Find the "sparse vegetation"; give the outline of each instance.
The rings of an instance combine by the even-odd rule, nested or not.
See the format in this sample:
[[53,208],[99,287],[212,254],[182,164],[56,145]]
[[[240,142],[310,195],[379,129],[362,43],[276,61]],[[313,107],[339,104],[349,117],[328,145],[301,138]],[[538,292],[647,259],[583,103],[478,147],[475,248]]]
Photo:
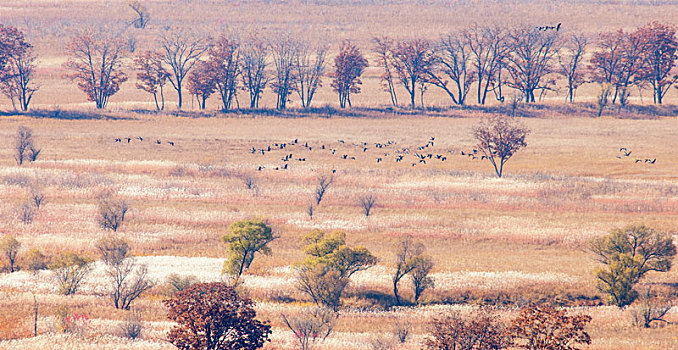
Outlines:
[[0,242],[0,249],[2,253],[6,259],[9,268],[9,272],[14,273],[16,266],[18,253],[21,246],[21,243],[17,240],[15,236],[11,235],[5,235]]
[[105,230],[110,230],[117,232],[120,227],[123,223],[127,212],[128,212],[129,208],[127,201],[112,194],[108,193],[105,193],[99,196],[97,206],[98,214],[96,219],[99,226]]
[[329,336],[332,331],[338,315],[335,311],[327,308],[317,307],[304,309],[298,316],[289,316],[282,314],[283,321],[289,330],[292,331],[299,345],[301,350],[311,350],[317,342],[323,341]]

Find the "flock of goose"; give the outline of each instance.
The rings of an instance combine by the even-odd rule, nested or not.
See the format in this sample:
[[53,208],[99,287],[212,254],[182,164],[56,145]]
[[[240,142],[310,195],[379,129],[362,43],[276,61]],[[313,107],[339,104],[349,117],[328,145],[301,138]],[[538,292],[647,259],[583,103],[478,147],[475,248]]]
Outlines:
[[[123,143],[123,141],[126,141],[126,143],[131,143],[133,139],[134,140],[138,140],[139,142],[143,142],[145,138],[139,137],[133,137],[135,138],[128,137],[125,137],[121,138],[115,138],[114,142],[119,143]],[[166,143],[173,147],[176,143],[172,141],[167,141]],[[155,143],[159,145],[163,143],[160,139],[156,139]]]
[[633,151],[628,149],[627,147],[620,147],[619,150],[620,154],[615,158],[620,159],[635,159],[634,163],[639,163],[651,165],[655,164],[656,160],[657,160],[655,156],[655,158],[632,158],[630,157]]

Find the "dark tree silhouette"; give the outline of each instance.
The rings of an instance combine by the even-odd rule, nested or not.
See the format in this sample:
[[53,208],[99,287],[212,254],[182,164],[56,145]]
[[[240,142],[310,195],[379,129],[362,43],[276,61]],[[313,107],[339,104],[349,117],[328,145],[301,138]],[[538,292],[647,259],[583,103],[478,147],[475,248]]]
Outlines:
[[[163,88],[170,74],[162,67],[161,56],[158,52],[146,51],[143,55],[136,57],[134,61],[136,70],[138,70],[136,87],[153,95],[157,111],[164,110],[165,105],[164,94],[164,90]],[[157,95],[159,91],[161,99],[161,105],[159,105]]]

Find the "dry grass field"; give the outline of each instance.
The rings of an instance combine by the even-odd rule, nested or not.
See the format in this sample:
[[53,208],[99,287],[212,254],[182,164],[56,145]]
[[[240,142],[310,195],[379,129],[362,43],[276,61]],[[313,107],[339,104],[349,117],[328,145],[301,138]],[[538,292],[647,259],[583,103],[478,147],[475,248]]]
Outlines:
[[[304,258],[301,238],[313,229],[346,231],[349,245],[363,245],[380,259],[376,266],[353,275],[336,328],[318,349],[376,349],[376,341],[393,341],[395,324],[407,319],[412,325],[411,336],[396,349],[421,349],[432,318],[455,310],[464,314],[488,304],[503,318],[514,317],[520,305],[532,301],[550,301],[590,316],[591,349],[678,349],[678,310],[675,306],[667,315],[668,324],[644,330],[633,325],[631,310],[604,305],[593,274],[598,265],[588,248],[590,240],[623,226],[641,223],[678,237],[678,119],[673,116],[678,94],[673,88],[657,115],[631,110],[595,119],[589,105],[563,106],[564,94],[546,96],[546,109],[523,107],[521,121],[531,130],[525,147],[508,162],[502,179],[496,178],[489,162],[460,155],[476,148],[471,128],[490,112],[478,109],[387,110],[388,94],[380,90],[379,69],[371,66],[365,73],[363,92],[352,101],[358,108],[353,116],[335,112],[336,98],[326,81],[313,103],[318,113],[306,113],[297,109],[284,116],[253,112],[214,113],[218,100],[208,100],[208,114],[196,114],[173,114],[175,94],[168,92],[168,114],[140,112],[153,107],[150,96],[134,88],[133,73],[103,114],[98,114],[73,83],[63,78],[64,47],[71,32],[82,26],[105,23],[114,26],[134,18],[123,0],[0,0],[0,23],[15,25],[26,32],[40,57],[36,80],[42,85],[31,106],[53,116],[55,111],[103,117],[73,119],[25,116],[7,112],[0,115],[0,235],[15,235],[21,243],[19,266],[32,247],[53,255],[73,250],[96,259],[94,242],[105,234],[95,220],[98,195],[109,190],[128,201],[130,209],[119,233],[130,243],[138,261],[148,265],[150,278],[158,284],[133,303],[144,325],[141,339],[129,340],[119,335],[119,326],[128,313],[114,308],[107,295],[107,277],[99,260],[76,296],[60,296],[49,271],[0,273],[0,349],[171,349],[166,332],[173,326],[161,301],[167,297],[166,278],[173,273],[206,281],[219,281],[227,250],[221,239],[233,221],[255,217],[266,218],[280,238],[271,243],[272,255],[258,255],[243,278],[243,287],[256,303],[257,318],[270,321],[274,331],[265,349],[295,349],[295,337],[285,326],[280,314],[294,314],[311,301],[296,288],[293,266]],[[632,29],[653,20],[676,24],[678,8],[672,1],[572,1],[568,2],[514,1],[265,1],[148,0],[152,21],[149,29],[136,32],[141,50],[154,47],[155,34],[164,26],[180,24],[202,30],[218,28],[232,33],[285,31],[312,32],[327,39],[336,51],[342,38],[354,39],[367,54],[374,36],[431,37],[475,23],[565,23],[568,29],[592,34],[621,28]],[[422,306],[387,308],[395,259],[394,244],[409,235],[424,243],[434,262],[435,289],[424,292]],[[16,166],[11,142],[20,125],[29,126],[42,153],[36,162]],[[16,213],[35,183],[41,185],[47,199],[30,224],[23,224]],[[64,306],[89,318],[79,332],[62,334],[57,315]],[[310,219],[307,211],[319,175],[335,172],[334,182]],[[665,273],[649,273],[642,282],[665,285],[675,297],[678,269]],[[378,199],[372,214],[366,218],[357,200],[364,193],[374,193]],[[433,88],[426,96],[427,106],[445,107],[450,103]],[[426,152],[442,156],[421,163],[412,155],[434,138]],[[597,85],[583,85],[577,100],[594,102]],[[39,308],[38,337],[32,337],[34,296]],[[265,153],[250,152],[297,139],[299,143]],[[262,105],[275,108],[275,97],[267,89]],[[412,299],[410,282],[403,280],[403,297]],[[254,178],[256,190],[247,189],[243,177]],[[285,170],[281,157],[294,153]],[[621,146],[633,152],[628,158],[620,155]],[[0,110],[12,108],[3,97]],[[630,102],[641,103],[636,93]]]

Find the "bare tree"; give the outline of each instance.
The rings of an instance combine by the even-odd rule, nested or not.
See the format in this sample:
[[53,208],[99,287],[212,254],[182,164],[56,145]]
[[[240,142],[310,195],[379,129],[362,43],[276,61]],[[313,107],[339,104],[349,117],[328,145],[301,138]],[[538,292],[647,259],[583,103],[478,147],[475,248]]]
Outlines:
[[341,108],[345,108],[347,101],[350,108],[351,104],[350,95],[360,93],[360,86],[362,82],[360,78],[363,72],[368,65],[368,61],[364,57],[361,51],[352,42],[345,40],[342,44],[339,54],[335,57],[334,64],[335,71],[332,73],[333,81],[331,85],[334,91],[338,93],[340,106]]
[[24,224],[27,225],[33,222],[34,217],[36,212],[35,213],[35,208],[33,203],[29,201],[26,201],[19,206],[17,210],[19,220]]
[[394,83],[395,75],[394,58],[393,54],[394,50],[394,44],[393,40],[387,37],[373,38],[374,46],[374,51],[378,58],[379,65],[384,69],[384,73],[382,74],[381,79],[385,91],[389,92],[391,100],[392,106],[397,106],[398,104],[397,96]]
[[[462,33],[451,33],[441,39],[434,49],[435,55],[435,62],[428,72],[430,83],[443,89],[456,105],[464,105],[467,95],[476,76],[472,66],[471,53],[468,42]],[[454,87],[449,86],[450,82],[454,83]]]
[[22,244],[17,240],[15,236],[11,235],[5,235],[0,242],[0,249],[2,253],[7,259],[9,266],[10,272],[15,272],[16,263],[19,250]]
[[225,111],[231,108],[234,98],[237,102],[237,96],[238,78],[241,73],[240,44],[233,39],[229,39],[222,35],[219,40],[209,49],[209,63],[212,67],[214,75],[214,80],[216,87],[220,94],[222,101],[222,109]]
[[30,161],[35,161],[40,150],[35,147],[33,142],[33,134],[32,129],[25,126],[19,126],[15,135],[14,140],[14,157],[18,165],[22,165],[27,158]]
[[433,260],[429,257],[423,257],[416,261],[415,267],[410,273],[410,278],[412,283],[414,294],[414,302],[417,304],[421,296],[424,291],[433,287],[434,287],[434,280],[429,275],[434,265]]
[[103,229],[109,229],[116,232],[125,220],[125,216],[129,208],[128,203],[124,199],[118,198],[110,194],[104,194],[99,197],[97,207],[98,211],[97,222]]
[[121,37],[113,33],[105,33],[101,29],[97,34],[90,28],[73,37],[67,47],[68,60],[64,66],[72,72],[66,76],[75,81],[80,89],[87,95],[89,100],[95,102],[97,109],[105,108],[111,96],[118,92],[121,84],[127,81],[127,76],[122,70],[125,48],[125,44]]
[[[165,105],[164,92],[163,88],[167,81],[170,75],[162,65],[161,54],[156,52],[146,51],[143,55],[136,57],[134,61],[136,69],[138,70],[136,87],[153,95],[157,111],[164,110]],[[157,92],[160,92],[161,101],[161,105],[158,104]]]
[[132,0],[128,2],[128,6],[134,11],[137,17],[133,22],[132,20],[132,25],[136,28],[142,29],[146,28],[147,25],[150,20],[150,15],[148,9],[138,0]]
[[464,39],[468,45],[470,51],[471,59],[474,65],[476,77],[474,79],[477,83],[477,102],[484,105],[486,100],[487,93],[492,90],[490,87],[495,82],[500,83],[500,73],[508,51],[506,44],[506,31],[499,27],[485,26],[480,26],[476,24],[468,30],[463,32]]
[[306,212],[311,220],[313,219],[314,209],[315,209],[313,203],[309,203],[306,209]]
[[107,265],[117,265],[121,264],[123,260],[127,258],[130,250],[129,244],[124,239],[113,236],[107,236],[98,240],[95,244],[95,248],[102,260]]
[[315,199],[316,205],[319,205],[325,194],[327,190],[334,180],[333,175],[322,174],[317,177],[317,183],[315,191]]
[[397,43],[393,55],[394,61],[394,66],[400,81],[410,95],[411,108],[415,108],[415,99],[417,87],[422,84],[427,83],[427,74],[435,63],[436,59],[429,41],[425,39],[416,39],[409,41],[401,41]]
[[267,85],[271,80],[271,76],[267,71],[268,61],[270,54],[269,47],[264,42],[257,38],[251,38],[243,47],[241,51],[242,60],[241,71],[244,88],[249,92],[250,102],[250,108],[258,108],[260,98]]
[[318,87],[322,86],[322,78],[325,69],[328,47],[327,45],[320,43],[313,43],[309,40],[302,40],[298,42],[299,46],[298,54],[294,63],[294,68],[297,79],[294,80],[295,84],[295,90],[299,96],[303,107],[309,108],[313,98]]
[[645,61],[646,70],[643,75],[653,88],[653,101],[658,104],[662,104],[663,98],[673,84],[678,81],[678,74],[674,69],[676,60],[678,59],[678,40],[676,37],[676,27],[671,25],[667,25],[656,22],[652,22],[642,27],[637,29],[636,34],[648,42],[648,50],[644,52],[643,57]]
[[282,313],[282,318],[285,324],[294,334],[302,350],[311,350],[315,344],[320,341],[324,341],[332,331],[336,320],[339,314],[329,308],[321,307],[313,307],[304,309],[299,316],[288,316]]
[[512,79],[507,84],[511,87],[520,91],[525,97],[525,102],[530,103],[535,102],[535,91],[543,91],[551,90],[556,81],[552,79],[547,79],[547,76],[553,72],[552,61],[557,51],[557,32],[553,31],[540,31],[532,27],[523,27],[512,30],[508,35],[508,45],[510,49],[510,53],[507,57],[508,64],[506,67]]
[[60,292],[65,295],[72,295],[76,293],[79,288],[82,281],[88,275],[92,268],[91,264],[91,260],[74,253],[66,253],[54,259],[49,267],[54,273]]
[[170,67],[170,73],[169,80],[173,88],[177,91],[178,97],[178,108],[181,109],[183,104],[182,91],[183,85],[183,81],[200,58],[209,48],[209,39],[185,29],[173,29],[165,32],[160,36],[161,54],[161,59],[163,63]]
[[42,188],[38,185],[35,184],[31,186],[30,193],[29,201],[30,201],[35,205],[36,209],[40,209],[40,208],[45,202],[45,196]]
[[483,119],[473,130],[475,139],[479,142],[477,146],[484,155],[492,164],[498,177],[501,177],[504,165],[515,153],[522,148],[527,146],[525,139],[529,133],[529,129],[513,118],[498,115]]
[[4,95],[10,99],[16,110],[15,102],[19,102],[19,106],[22,111],[27,111],[33,95],[39,88],[34,84],[33,80],[37,57],[33,52],[32,47],[28,47],[26,50],[11,56],[5,70],[0,70],[0,89]]
[[411,272],[420,265],[423,259],[424,246],[420,243],[413,242],[412,238],[408,236],[397,244],[396,251],[396,270],[393,276],[393,289],[396,305],[400,305],[400,298],[398,290],[398,286],[400,281],[403,277]]
[[573,103],[576,89],[585,82],[585,74],[582,70],[582,65],[588,42],[588,40],[586,36],[582,34],[572,34],[569,39],[557,53],[559,66],[557,70],[558,73],[567,79],[568,93],[567,98],[571,104]]
[[111,280],[111,290],[110,295],[116,308],[120,309],[129,310],[132,302],[140,296],[144,292],[152,288],[154,284],[148,279],[148,269],[146,265],[136,263],[134,259],[129,257],[116,264],[108,264],[107,273]]
[[297,62],[300,50],[299,43],[294,39],[290,33],[284,33],[275,38],[271,39],[269,45],[272,55],[276,73],[271,86],[273,90],[277,95],[276,108],[281,110],[286,108],[287,103],[289,96],[295,89],[297,77],[295,73],[295,63]]
[[241,175],[241,178],[244,184],[247,189],[252,191],[256,191],[257,187],[257,183],[256,178],[254,175],[248,173]]
[[[623,52],[625,44],[625,38],[627,34],[621,29],[615,32],[600,33],[598,36],[597,45],[598,49],[593,54],[590,63],[590,69],[592,74],[592,80],[601,84],[616,85],[616,78],[620,73],[622,65]],[[616,101],[618,88],[616,86],[613,101]]]
[[634,324],[639,327],[650,328],[654,322],[658,322],[671,323],[665,319],[665,317],[671,309],[673,305],[670,301],[664,299],[652,292],[651,287],[648,287],[645,293],[642,294],[637,305],[632,308],[632,313]]
[[358,199],[358,203],[359,203],[364,212],[367,218],[370,214],[372,209],[375,204],[377,199],[376,195],[372,193],[368,193],[368,194],[361,195]]

